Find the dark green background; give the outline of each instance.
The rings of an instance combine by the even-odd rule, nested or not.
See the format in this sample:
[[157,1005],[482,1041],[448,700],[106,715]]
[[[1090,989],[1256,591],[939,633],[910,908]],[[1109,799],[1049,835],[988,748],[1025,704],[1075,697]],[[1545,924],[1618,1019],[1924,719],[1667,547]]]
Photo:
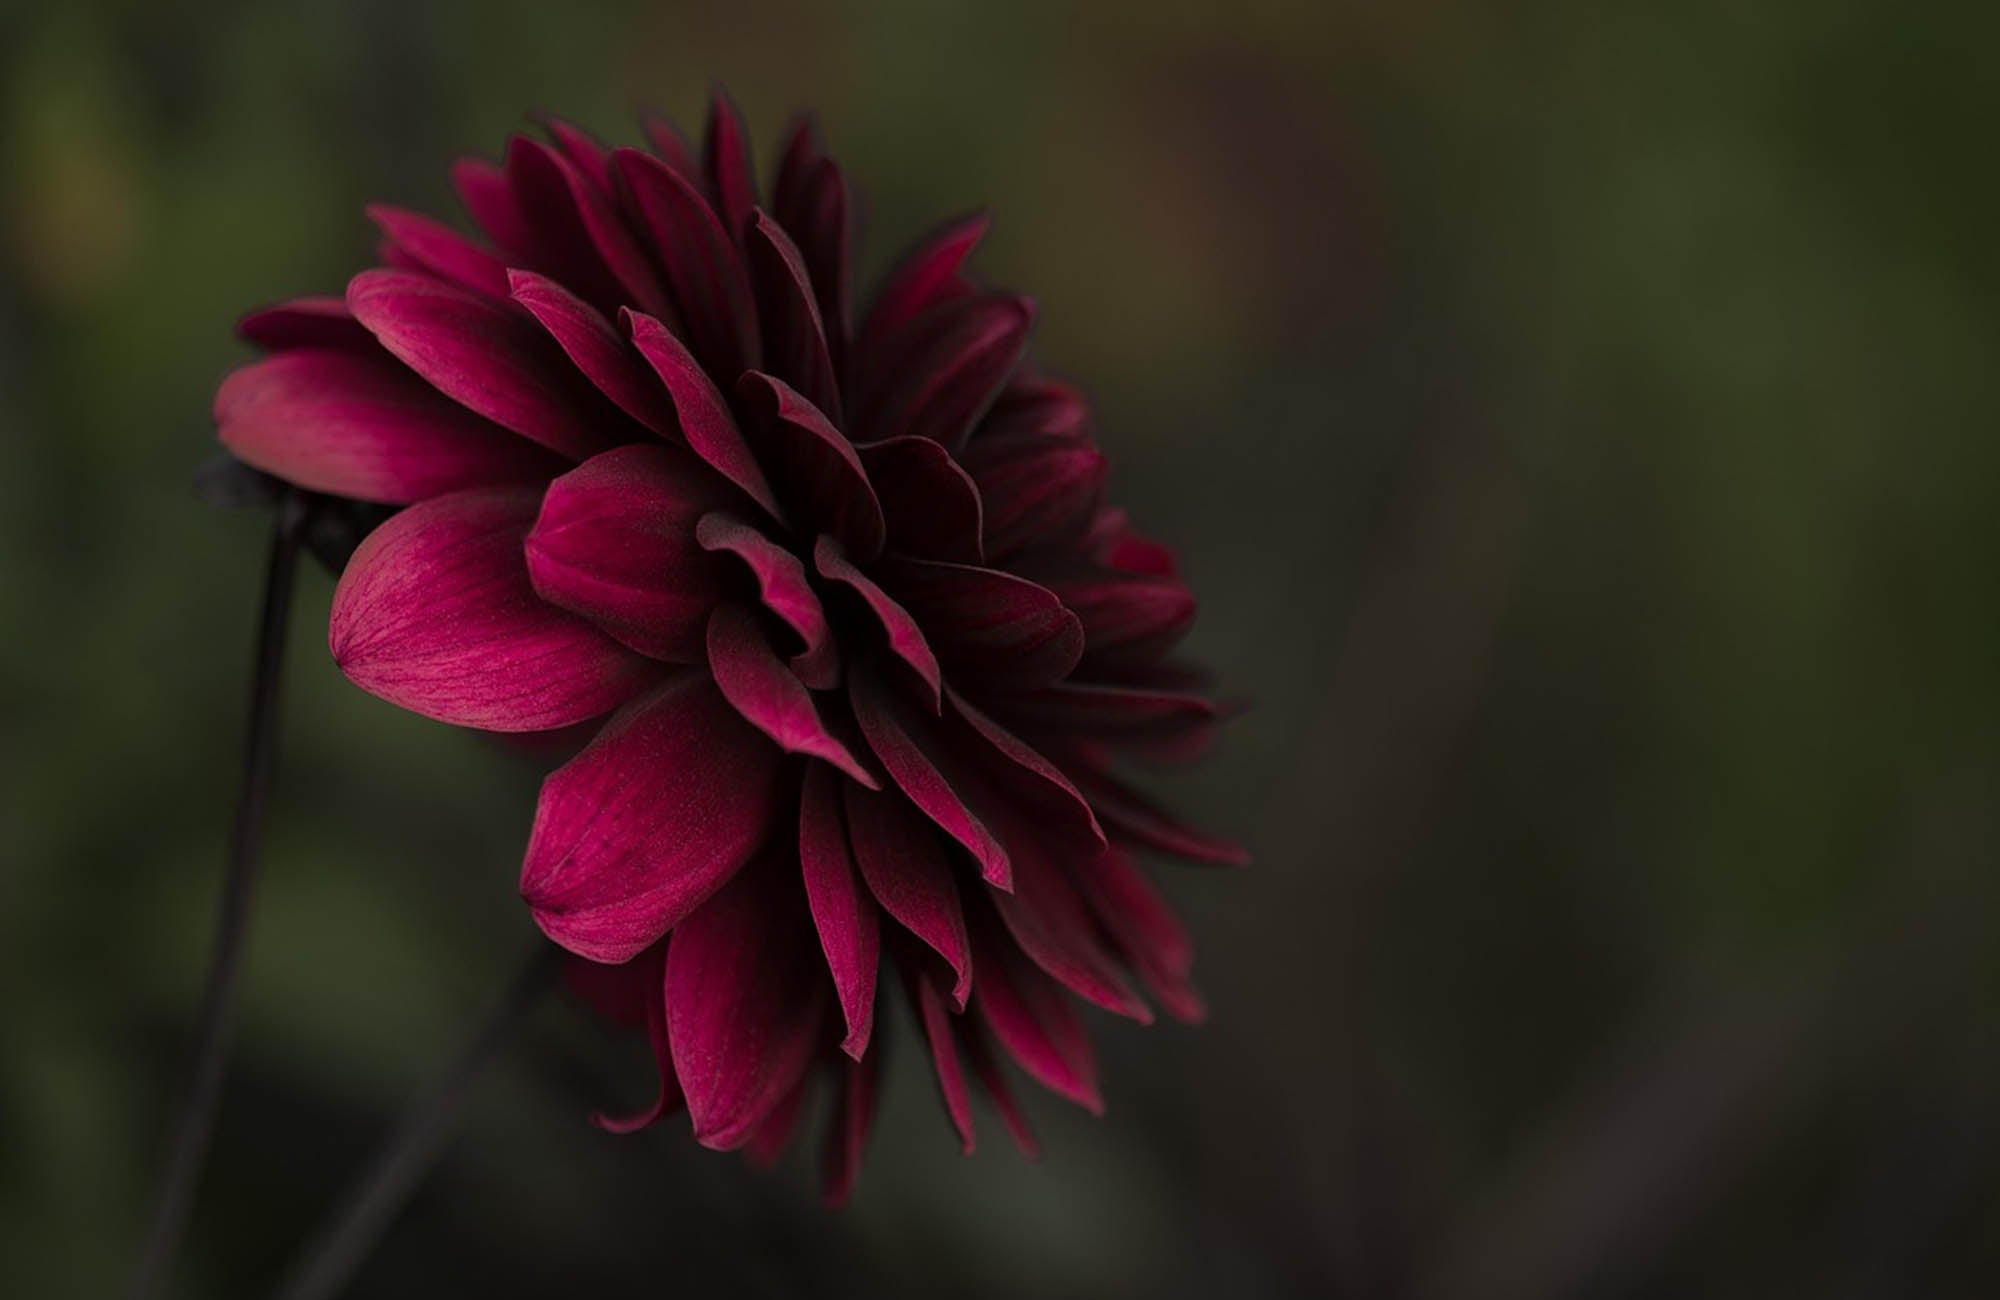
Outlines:
[[[638,103],[692,117],[716,79],[746,105],[766,155],[788,111],[812,105],[868,204],[868,266],[939,216],[987,203],[999,218],[980,270],[1041,300],[1038,356],[1095,393],[1120,497],[1185,553],[1206,609],[1192,645],[1257,707],[1175,795],[1255,850],[1248,873],[1175,870],[1215,1014],[1203,1031],[1100,1023],[1110,1109],[1101,1123],[1036,1097],[1045,1163],[1019,1160],[989,1115],[976,1159],[959,1158],[905,1035],[856,1203],[824,1215],[803,1162],[762,1177],[670,1130],[620,1142],[583,1125],[589,1107],[644,1091],[644,1053],[553,1003],[482,1091],[449,1158],[362,1276],[362,1295],[1986,1295],[2000,1282],[2000,1044],[1996,1044],[1996,368],[1994,10],[1854,3],[1510,4],[988,4],[286,3],[16,3],[0,11],[0,1290],[21,1296],[110,1294],[130,1266],[190,1035],[235,777],[264,520],[197,505],[188,478],[214,448],[206,408],[242,309],[293,292],[334,290],[370,257],[369,199],[451,213],[445,168],[548,109],[625,140]],[[536,773],[496,747],[400,713],[346,685],[322,651],[328,578],[302,582],[280,786],[226,1111],[177,1293],[258,1294],[393,1113],[487,1006],[534,931],[513,889]]]

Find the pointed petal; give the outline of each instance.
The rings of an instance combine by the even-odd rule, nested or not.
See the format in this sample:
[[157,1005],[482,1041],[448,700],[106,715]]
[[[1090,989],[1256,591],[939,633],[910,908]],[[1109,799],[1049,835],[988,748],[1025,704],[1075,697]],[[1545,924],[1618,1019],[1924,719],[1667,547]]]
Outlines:
[[1086,797],[1055,763],[948,688],[950,714],[971,730],[956,747],[962,751],[977,751],[982,745],[993,753],[994,761],[982,765],[985,773],[1004,789],[1008,802],[1033,811],[1044,829],[1064,835],[1069,845],[1086,854],[1106,846],[1107,840]]
[[677,427],[673,405],[659,380],[627,339],[596,309],[552,280],[528,271],[514,270],[505,272],[511,297],[531,314],[555,340],[573,365],[619,408],[657,435],[672,436]]
[[1146,1024],[1152,1022],[1152,1012],[1127,983],[1116,957],[1100,940],[1093,916],[1066,876],[1066,869],[1051,858],[1035,827],[1020,819],[1012,819],[1003,831],[1013,870],[1013,892],[994,894],[993,903],[1020,948],[1041,968],[1076,994],[1110,1011]]
[[823,724],[810,692],[772,651],[751,608],[726,603],[714,609],[707,626],[708,663],[718,687],[740,715],[787,752],[819,758],[866,786],[879,787],[878,782]]
[[752,370],[739,378],[738,395],[757,415],[752,424],[764,466],[799,526],[835,536],[861,563],[871,562],[881,553],[887,534],[881,505],[853,446],[808,399],[778,378]]
[[730,498],[729,488],[693,456],[676,446],[638,443],[601,454],[552,482],[526,544],[527,564],[536,592],[547,602],[589,619],[618,640],[643,654],[671,662],[697,664],[707,662],[706,631],[710,614],[729,592],[728,572],[697,541],[697,519]]
[[581,754],[546,778],[523,867],[521,890],[542,930],[567,949],[599,961],[625,961],[665,934],[735,874],[761,844],[776,814],[780,751],[740,719],[704,674],[689,671],[624,707]]
[[1091,444],[1064,438],[1025,436],[978,439],[961,458],[979,489],[984,506],[985,544],[990,557],[1005,557],[1027,547],[1072,539],[1081,535],[1088,526],[1101,498],[1109,461]]
[[724,399],[695,358],[662,322],[642,313],[630,312],[622,314],[635,346],[665,384],[672,397],[682,435],[695,452],[781,522],[785,519],[761,468],[743,438]]
[[1157,999],[1177,1018],[1194,1024],[1206,1016],[1202,999],[1186,978],[1193,962],[1193,946],[1187,932],[1159,892],[1125,853],[1114,848],[1079,868],[1074,875],[1083,896],[1115,946]]
[[728,379],[761,363],[756,302],[737,242],[690,180],[652,156],[636,150],[620,149],[613,154],[613,165],[654,242],[692,351],[709,372]]
[[815,567],[823,577],[846,586],[856,593],[878,621],[895,656],[913,672],[926,688],[934,712],[942,708],[942,677],[938,662],[920,627],[910,613],[851,563],[839,543],[823,534],[815,543]]
[[[627,966],[601,969],[615,971],[629,981],[642,984],[643,1020],[655,1059],[658,1081],[654,1098],[649,1105],[635,1112],[618,1116],[599,1109],[590,1116],[591,1123],[605,1131],[621,1135],[636,1132],[652,1126],[684,1105],[684,1098],[675,1074],[667,1034],[664,991],[664,951],[656,945]],[[570,962],[592,965],[579,958],[572,957]]]
[[1234,866],[1248,865],[1248,851],[1233,842],[1190,826],[1130,787],[1103,772],[1083,765],[1073,767],[1077,787],[1090,801],[1105,826],[1127,841],[1192,861]]
[[1092,566],[1074,566],[1061,571],[1036,575],[1082,623],[1087,656],[1093,664],[1145,663],[1165,653],[1185,635],[1197,612],[1192,592],[1176,579],[1124,573]]
[[754,1168],[768,1169],[776,1165],[796,1132],[813,1079],[812,1070],[804,1072],[791,1090],[757,1125],[742,1149],[745,1158]]
[[376,351],[373,337],[351,316],[343,297],[330,295],[299,297],[250,312],[237,323],[238,336],[268,351],[302,347],[320,347]]
[[985,879],[1003,889],[1012,886],[1007,849],[981,816],[976,813],[940,764],[951,765],[949,756],[939,742],[932,724],[871,673],[857,672],[850,674],[850,696],[861,731],[897,786],[937,825],[974,855]]
[[369,205],[364,211],[394,249],[415,265],[471,291],[495,297],[506,297],[508,292],[506,267],[498,257],[444,224],[426,216],[387,205]]
[[687,141],[676,124],[669,119],[655,112],[647,112],[642,117],[642,129],[654,153],[679,175],[697,183],[701,182],[700,170]]
[[866,1143],[874,1118],[882,1054],[879,1050],[863,1060],[847,1062],[840,1070],[837,1100],[830,1120],[824,1157],[823,1196],[830,1208],[841,1208],[850,1197],[858,1176]]
[[1121,507],[1102,507],[1096,515],[1084,540],[1085,548],[1101,563],[1114,570],[1160,578],[1178,578],[1179,562],[1172,548],[1141,533],[1131,525],[1128,513]]
[[468,156],[457,161],[451,169],[452,184],[467,212],[491,242],[515,264],[526,259],[533,238],[505,169],[485,159]]
[[221,442],[242,461],[303,488],[366,501],[402,504],[473,486],[542,481],[564,468],[561,458],[451,402],[372,345],[367,349],[296,347],[241,367],[226,378],[216,393],[214,413]]
[[802,681],[814,689],[829,689],[838,679],[839,654],[821,603],[797,557],[758,530],[730,514],[719,512],[705,516],[697,523],[696,540],[706,551],[732,553],[747,566],[756,580],[763,605],[798,634],[804,648],[790,662]]
[[801,393],[836,424],[843,419],[840,393],[825,327],[804,258],[782,227],[762,210],[755,211],[744,237],[763,335],[764,367]]
[[378,269],[360,274],[348,286],[349,310],[387,349],[444,394],[470,410],[576,460],[613,446],[633,426],[600,394],[583,382],[557,347],[526,313],[418,273]]
[[750,155],[748,136],[737,108],[727,95],[718,90],[713,96],[703,145],[703,170],[712,200],[731,234],[740,237],[757,201],[754,168]]
[[907,978],[910,997],[924,1031],[932,1059],[933,1067],[947,1114],[960,1138],[964,1155],[971,1155],[975,1148],[975,1132],[970,1093],[957,1050],[953,1015],[943,993],[929,973],[920,970]]
[[952,998],[963,1008],[972,986],[973,970],[962,909],[950,859],[931,825],[898,794],[870,792],[850,783],[844,789],[847,829],[855,863],[881,908],[940,955],[957,975]]
[[838,777],[825,767],[808,767],[802,796],[799,853],[807,896],[847,1028],[841,1049],[856,1060],[865,1055],[873,1028],[875,995],[880,961],[878,908],[857,872],[849,844]]
[[882,345],[881,360],[864,379],[855,426],[865,440],[907,435],[931,438],[955,453],[965,446],[974,426],[983,418],[1023,356],[1035,314],[1034,305],[1026,298],[992,295],[938,307],[936,317],[921,317]]
[[1082,393],[1070,384],[1040,376],[1031,376],[1018,370],[980,425],[975,435],[980,438],[1018,434],[1049,435],[1070,439],[1084,438],[1090,429],[1090,407]]
[[989,1042],[989,1032],[978,1022],[962,1022],[962,1043],[973,1072],[999,1112],[1019,1150],[1031,1161],[1040,1159],[1039,1146]]
[[612,191],[607,148],[588,131],[557,118],[543,118],[541,123],[563,155],[582,173],[599,192],[609,195]]
[[967,564],[983,563],[982,504],[975,483],[940,444],[927,438],[897,437],[856,447],[861,464],[877,493],[884,512],[889,550],[915,557]]
[[826,1014],[826,982],[813,968],[819,959],[798,882],[771,861],[742,872],[678,926],[668,947],[666,978],[669,1037],[697,1140],[715,1149],[733,1149],[749,1141],[762,1121],[792,1093],[811,1063]]
[[589,623],[539,600],[530,587],[522,544],[539,502],[534,489],[471,489],[424,501],[393,517],[363,540],[342,576],[333,598],[329,639],[332,656],[352,682],[382,699],[440,721],[498,731],[538,731],[564,726],[606,713],[638,690],[652,671],[647,662],[618,645]]
[[913,249],[879,290],[862,334],[871,346],[895,333],[925,311],[942,303],[974,292],[961,275],[961,267],[991,226],[990,218],[982,212],[951,223]]
[[1008,951],[1009,946],[983,926],[974,932],[980,973],[971,1005],[1002,1047],[1026,1073],[1052,1091],[1098,1115],[1103,1111],[1094,1051],[1085,1030],[1059,985],[1021,958]]
[[836,374],[841,370],[851,332],[850,281],[851,200],[843,173],[820,149],[815,128],[809,116],[796,121],[784,152],[774,192],[772,213],[798,246],[813,287]]
[[1076,666],[1084,647],[1084,630],[1077,617],[1046,587],[999,570],[892,556],[876,568],[883,585],[921,625],[943,664],[990,689],[1032,691],[1061,680]]
[[666,310],[666,295],[657,273],[606,194],[563,154],[534,138],[518,134],[509,141],[506,168],[521,209],[534,233],[538,261],[532,269],[545,270],[605,311],[628,304],[655,313]]

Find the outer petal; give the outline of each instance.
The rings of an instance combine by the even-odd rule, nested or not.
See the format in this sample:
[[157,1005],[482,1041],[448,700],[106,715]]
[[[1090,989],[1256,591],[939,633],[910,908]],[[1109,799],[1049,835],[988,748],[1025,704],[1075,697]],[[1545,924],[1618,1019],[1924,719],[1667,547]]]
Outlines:
[[763,605],[797,633],[804,648],[790,660],[801,680],[814,689],[829,689],[837,681],[840,656],[822,605],[797,557],[758,530],[726,512],[715,512],[700,519],[696,532],[698,543],[709,552],[730,552],[746,565],[756,580]]
[[842,366],[851,333],[850,308],[850,242],[851,202],[843,173],[820,149],[811,118],[802,118],[795,124],[783,156],[772,204],[773,214],[798,245],[811,280],[836,372]]
[[981,1084],[1000,1113],[1018,1148],[1031,1161],[1039,1158],[1039,1147],[1025,1116],[1017,1104],[1004,1073],[990,1045],[988,1032],[977,1022],[964,1023],[961,1039],[968,1061]]
[[219,386],[214,407],[220,441],[242,461],[307,489],[374,502],[402,504],[477,485],[542,481],[563,467],[562,459],[452,403],[373,346],[367,349],[296,347],[237,369]]
[[851,553],[866,564],[880,555],[886,539],[886,524],[880,502],[852,445],[814,404],[777,377],[753,371],[739,378],[737,394],[763,418],[754,428],[763,464],[801,527],[836,536]]
[[1078,789],[1086,795],[1106,826],[1127,841],[1193,861],[1235,866],[1247,865],[1250,857],[1245,849],[1235,843],[1190,826],[1128,786],[1101,771],[1079,763],[1072,770]]
[[739,870],[762,842],[776,815],[780,751],[738,717],[703,673],[686,673],[626,706],[581,754],[546,778],[523,867],[521,890],[548,937],[572,951],[599,961],[625,961],[665,934]]
[[816,541],[814,554],[816,570],[823,576],[846,586],[858,595],[882,627],[891,650],[917,677],[927,689],[934,711],[941,709],[942,676],[938,662],[920,627],[910,613],[851,563],[837,540],[823,535]]
[[1026,298],[993,296],[937,308],[937,319],[921,318],[882,346],[888,360],[874,371],[855,426],[868,440],[904,435],[931,438],[955,452],[963,446],[1023,356],[1035,314],[1034,304]]
[[961,1140],[963,1153],[971,1155],[975,1148],[975,1133],[970,1094],[957,1050],[954,1018],[943,993],[928,972],[920,970],[908,976],[909,995],[925,1034],[945,1109]]
[[697,542],[697,519],[732,498],[727,486],[685,450],[661,444],[636,444],[596,456],[552,483],[525,548],[535,591],[552,604],[588,618],[632,649],[669,662],[702,663],[706,658],[705,632],[710,614],[730,589],[727,570]]
[[763,331],[765,366],[838,424],[842,419],[841,399],[826,330],[802,254],[780,225],[765,212],[756,211],[745,233],[745,243],[757,296],[759,317]]
[[581,381],[557,347],[524,312],[412,271],[374,270],[357,275],[348,288],[348,307],[388,350],[442,392],[469,409],[567,456],[580,459],[614,445],[631,426],[603,396]]
[[846,1203],[856,1182],[875,1111],[883,1052],[879,1050],[864,1059],[846,1063],[839,1073],[839,1086],[834,1110],[830,1119],[824,1158],[823,1195],[829,1207],[838,1208]]
[[935,305],[972,293],[973,289],[961,276],[961,267],[991,226],[990,217],[982,213],[952,222],[912,250],[879,290],[863,331],[864,341],[871,348]]
[[750,1141],[760,1123],[793,1092],[811,1063],[825,1017],[827,984],[815,968],[818,958],[798,883],[767,861],[744,872],[679,925],[669,945],[666,972],[669,1037],[697,1139],[710,1147],[729,1150]]
[[963,1008],[972,986],[973,970],[959,892],[954,881],[951,861],[931,826],[900,795],[871,793],[851,784],[844,791],[849,841],[860,873],[884,910],[941,956],[956,974],[953,998]]
[[646,661],[619,646],[588,622],[540,601],[530,586],[522,544],[537,507],[538,493],[530,489],[473,489],[422,502],[393,517],[362,541],[334,593],[329,642],[333,657],[350,679],[370,693],[433,719],[497,731],[545,731],[604,714],[632,695],[652,672]]
[[1205,1006],[1187,978],[1193,959],[1193,947],[1186,931],[1153,885],[1123,851],[1110,850],[1083,866],[1074,874],[1083,895],[1100,924],[1157,999],[1177,1018],[1196,1024],[1205,1017]]
[[297,347],[336,347],[375,352],[374,338],[350,315],[343,297],[329,295],[300,297],[249,312],[237,323],[237,333],[243,339],[267,350],[278,350]]
[[751,159],[748,137],[739,112],[726,94],[719,91],[712,98],[703,147],[703,172],[716,207],[732,235],[741,237],[757,200],[754,167]]
[[708,663],[718,688],[741,715],[786,751],[818,758],[872,789],[880,785],[822,722],[810,691],[778,658],[765,639],[755,613],[744,605],[724,604],[714,609],[707,626]]
[[974,481],[935,440],[915,437],[898,437],[863,445],[855,450],[881,502],[887,526],[889,549],[909,556],[975,565],[983,562],[982,504]]
[[963,678],[993,689],[1032,691],[1061,680],[1075,667],[1084,649],[1084,630],[1078,619],[1048,588],[999,570],[897,557],[885,561],[877,570],[886,589],[917,619],[943,662]]
[[538,320],[581,373],[626,413],[657,435],[670,436],[677,428],[673,405],[658,378],[630,344],[599,311],[557,283],[528,271],[514,270],[506,272],[512,298]]
[[522,211],[534,233],[538,269],[546,269],[607,311],[613,306],[630,304],[657,313],[667,309],[666,295],[651,262],[602,191],[566,157],[540,140],[518,134],[510,140],[506,168]]
[[506,297],[508,289],[506,266],[499,258],[441,222],[411,211],[378,204],[364,210],[388,243],[410,263],[469,290],[494,297]]
[[851,674],[850,692],[857,719],[869,744],[898,787],[935,823],[973,854],[985,879],[1003,889],[1012,887],[1008,850],[982,817],[974,811],[952,777],[960,775],[953,767],[931,724],[869,672]]
[[1084,534],[1098,506],[1109,465],[1103,454],[1089,443],[1061,437],[1024,435],[978,439],[966,452],[962,460],[980,490],[985,509],[985,537],[988,556],[1005,557],[1027,547],[1072,539]]
[[730,378],[761,363],[757,308],[738,243],[689,179],[652,156],[636,150],[620,149],[613,154],[613,165],[654,241],[693,350],[711,373]]
[[1098,1115],[1103,1111],[1094,1052],[1087,1034],[1059,985],[1010,951],[1009,946],[982,926],[975,931],[980,975],[971,1004],[989,1030],[1020,1067],[1044,1086]]
[[1035,575],[1081,620],[1088,658],[1094,664],[1128,664],[1149,661],[1171,649],[1186,633],[1196,614],[1196,601],[1187,586],[1174,579],[1079,566],[1056,573]]
[[947,691],[951,715],[962,722],[971,734],[962,733],[964,749],[976,751],[990,750],[997,760],[983,765],[983,769],[1004,787],[1008,800],[1032,811],[1042,828],[1063,834],[1075,850],[1088,854],[1106,846],[1107,840],[1086,797],[1056,764],[986,715],[956,692]]
[[753,456],[723,398],[695,358],[662,322],[642,313],[621,313],[634,343],[671,393],[683,436],[694,451],[782,523],[785,517],[758,463]]
[[846,1024],[842,1050],[857,1060],[865,1054],[872,1032],[880,952],[878,908],[859,876],[850,850],[838,776],[824,767],[814,766],[807,770],[802,796],[799,852],[807,897]]
[[1053,861],[1034,826],[1012,819],[1004,832],[1015,879],[1012,893],[996,893],[993,901],[1005,924],[1023,951],[1041,968],[1078,995],[1106,1009],[1148,1024],[1153,1014],[1126,981],[1114,954],[1101,942],[1094,917],[1067,878],[1065,869]]

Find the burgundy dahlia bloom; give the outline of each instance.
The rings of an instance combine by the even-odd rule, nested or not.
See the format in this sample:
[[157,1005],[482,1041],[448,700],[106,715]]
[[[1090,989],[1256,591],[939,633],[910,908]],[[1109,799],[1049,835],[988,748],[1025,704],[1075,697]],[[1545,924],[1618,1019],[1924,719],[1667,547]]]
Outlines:
[[228,376],[215,401],[221,441],[246,463],[315,492],[400,508],[355,551],[333,598],[330,650],[362,689],[430,718],[497,732],[540,732],[602,720],[586,747],[545,779],[520,883],[539,927],[579,959],[578,986],[651,1030],[663,1078],[656,1104],[616,1128],[647,1124],[685,1103],[699,1141],[771,1154],[784,1146],[817,1065],[840,1082],[827,1178],[836,1199],[850,1185],[873,1105],[878,982],[900,983],[915,1010],[952,1123],[973,1146],[968,1069],[1026,1141],[998,1063],[1005,1057],[1053,1091],[1096,1110],[1099,1080],[1072,997],[1145,1022],[1143,991],[1177,1017],[1198,1018],[1187,937],[1132,858],[1134,849],[1227,863],[1240,851],[1180,824],[1116,775],[1126,757],[1186,759],[1203,750],[1219,718],[1196,673],[1167,658],[1195,613],[1171,554],[1102,502],[1106,467],[1081,396],[1023,361],[1034,304],[977,286],[962,270],[987,223],[959,221],[911,252],[859,314],[849,302],[850,191],[805,124],[790,133],[767,201],[760,199],[739,117],[719,99],[698,161],[665,123],[648,123],[653,150],[607,149],[566,124],[511,141],[504,164],[461,161],[453,178],[486,243],[401,209],[375,208],[382,266],[356,275],[343,298],[303,298],[251,315],[241,329],[269,354]]

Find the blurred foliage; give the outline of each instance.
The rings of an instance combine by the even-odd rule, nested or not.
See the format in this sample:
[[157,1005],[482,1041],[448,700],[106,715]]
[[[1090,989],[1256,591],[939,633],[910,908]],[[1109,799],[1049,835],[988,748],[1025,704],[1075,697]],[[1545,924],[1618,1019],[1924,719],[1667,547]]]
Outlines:
[[[712,81],[737,94],[768,150],[787,112],[811,105],[867,199],[868,268],[943,214],[990,204],[1000,221],[980,269],[1042,302],[1038,355],[1094,391],[1124,500],[1187,554],[1206,609],[1193,646],[1256,705],[1215,763],[1172,788],[1258,853],[1250,873],[1173,875],[1201,944],[1214,1022],[1199,1033],[1102,1025],[1111,1111],[1102,1124],[1040,1103],[1046,1164],[1016,1159],[989,1117],[979,1158],[959,1160],[910,1051],[901,1052],[857,1203],[830,1219],[799,1170],[762,1178],[672,1132],[616,1142],[582,1124],[589,1107],[645,1088],[644,1052],[551,1005],[363,1279],[362,1294],[736,1294],[1979,1295],[2000,1282],[2000,1056],[1993,1032],[1996,889],[1996,324],[1993,9],[1875,4],[1401,5],[615,3],[14,2],[0,26],[0,735],[0,1271],[10,1295],[104,1294],[128,1267],[179,1083],[232,798],[264,519],[201,508],[186,485],[212,447],[206,404],[247,306],[339,285],[370,256],[366,200],[451,212],[445,167],[549,109],[621,138],[640,103],[693,119]],[[236,1071],[180,1294],[258,1291],[392,1112],[486,1005],[533,932],[512,888],[536,773],[514,754],[401,714],[349,688],[319,650],[330,582],[314,574],[298,605],[285,746]]]

